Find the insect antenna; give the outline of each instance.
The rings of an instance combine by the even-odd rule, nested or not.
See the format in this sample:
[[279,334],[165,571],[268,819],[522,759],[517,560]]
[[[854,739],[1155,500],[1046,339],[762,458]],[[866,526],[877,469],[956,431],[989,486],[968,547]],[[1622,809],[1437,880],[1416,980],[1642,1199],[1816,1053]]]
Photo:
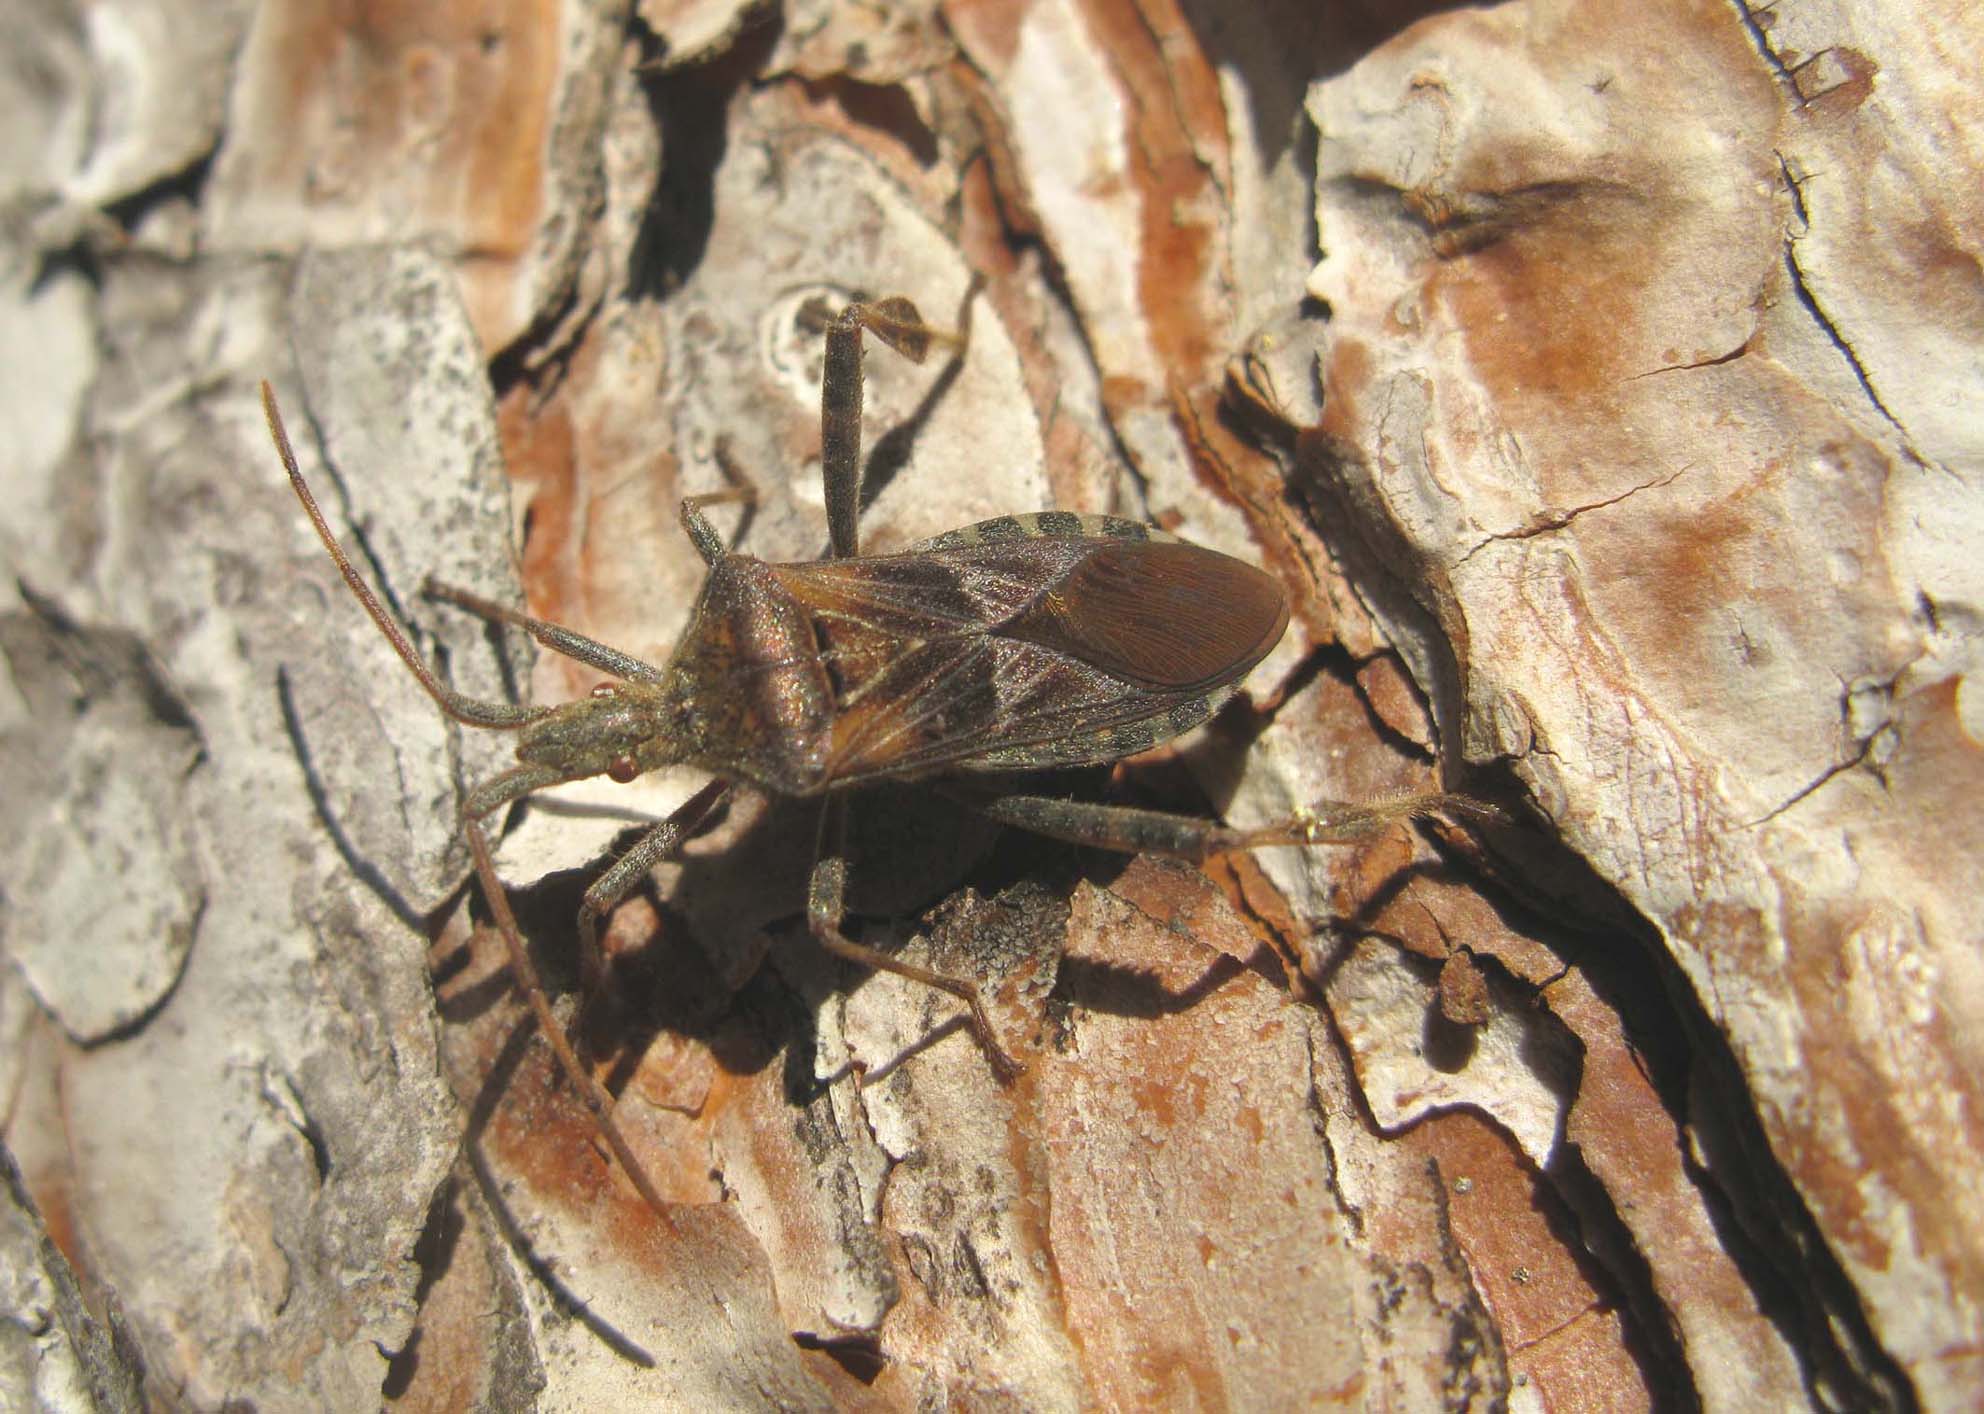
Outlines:
[[[581,1061],[531,960],[492,857],[483,818],[539,789],[576,778],[571,772],[543,764],[520,764],[470,790],[461,807],[461,830],[469,845],[478,882],[504,946],[510,975],[562,1070],[584,1103],[606,1145],[643,1200],[663,1224],[674,1228],[669,1208],[629,1145],[613,1116],[613,1098]],[[358,572],[336,538],[300,470],[270,383],[263,381],[260,391],[269,428],[292,488],[345,581],[411,673],[448,716],[469,726],[516,729],[548,716],[553,709],[481,701],[453,691],[438,679]],[[654,679],[657,669],[576,634],[526,617],[462,591],[432,585],[437,596],[496,621],[519,624],[550,647],[622,677]],[[707,809],[710,791],[697,798]]]
[[452,690],[437,678],[351,562],[329,526],[301,472],[282,419],[272,386],[265,380],[260,384],[263,405],[269,428],[295,495],[301,502],[315,530],[347,584],[408,669],[446,714],[463,724],[489,728],[517,728],[547,715],[548,709],[481,701]]
[[644,1202],[671,1232],[675,1228],[670,1209],[625,1138],[614,1114],[614,1098],[582,1062],[565,1028],[552,1010],[548,994],[522,940],[520,929],[497,874],[480,814],[471,814],[479,795],[492,800],[515,799],[544,783],[529,776],[535,768],[519,767],[491,781],[472,795],[463,812],[463,832],[469,843],[478,880],[506,950],[510,973],[562,1070],[579,1095],[608,1149]]

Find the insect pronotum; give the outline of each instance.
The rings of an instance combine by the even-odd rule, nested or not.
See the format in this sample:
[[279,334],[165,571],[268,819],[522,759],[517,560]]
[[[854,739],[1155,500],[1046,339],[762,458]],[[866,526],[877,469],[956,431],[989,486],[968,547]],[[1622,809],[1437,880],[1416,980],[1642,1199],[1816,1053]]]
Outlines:
[[994,820],[1078,844],[1199,859],[1224,851],[1349,841],[1415,816],[1485,810],[1466,797],[1435,792],[1362,804],[1328,802],[1271,826],[1240,830],[1206,819],[1021,793],[998,778],[1026,770],[1116,761],[1204,723],[1284,633],[1289,608],[1278,582],[1258,568],[1126,520],[1053,511],[992,518],[888,556],[858,553],[863,330],[919,364],[937,343],[962,349],[963,337],[930,327],[906,297],[849,304],[827,323],[821,433],[829,550],[820,561],[776,565],[728,551],[701,510],[713,501],[749,499],[744,488],[685,499],[679,518],[709,568],[699,600],[669,661],[654,666],[565,628],[444,585],[429,585],[430,596],[530,633],[539,643],[609,676],[589,697],[550,708],[481,701],[454,692],[431,671],[343,551],[301,474],[269,384],[261,386],[270,431],[294,491],[347,584],[413,675],[447,715],[467,725],[517,732],[517,764],[466,792],[460,824],[518,988],[617,1161],[646,1202],[665,1215],[665,1204],[614,1121],[612,1097],[583,1063],[551,1008],[493,865],[485,819],[537,789],[603,774],[622,783],[666,764],[706,767],[714,778],[609,866],[587,889],[576,920],[583,983],[601,985],[600,920],[741,783],[780,795],[824,800],[806,907],[811,934],[833,955],[945,990],[968,1006],[974,1033],[1002,1078],[1020,1068],[999,1042],[974,984],[854,943],[843,934],[846,791],[872,782],[976,774],[981,784],[959,797]]

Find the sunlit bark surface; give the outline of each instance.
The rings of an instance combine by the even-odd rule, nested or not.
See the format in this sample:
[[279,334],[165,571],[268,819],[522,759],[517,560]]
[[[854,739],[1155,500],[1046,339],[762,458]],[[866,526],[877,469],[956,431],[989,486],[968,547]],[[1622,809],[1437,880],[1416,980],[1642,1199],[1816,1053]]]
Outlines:
[[[1965,6],[1530,3],[1452,11],[1140,0],[489,4],[11,0],[0,196],[0,1122],[21,1176],[0,1215],[0,1405],[621,1408],[1974,1407],[1984,1398],[1984,753],[1984,498],[1984,29]],[[1002,1085],[946,995],[821,956],[804,922],[818,808],[743,796],[610,918],[611,990],[579,999],[573,916],[600,859],[703,784],[691,770],[569,786],[496,823],[513,904],[668,1211],[639,1200],[528,1026],[454,830],[462,793],[510,760],[506,739],[445,724],[347,594],[292,498],[262,424],[257,383],[271,379],[330,520],[430,658],[464,693],[562,702],[600,676],[424,598],[431,575],[659,660],[693,605],[703,568],[675,508],[743,467],[758,503],[710,515],[751,556],[809,560],[825,546],[814,299],[901,293],[951,323],[977,280],[966,355],[919,366],[870,350],[864,547],[882,553],[993,515],[1051,507],[1133,517],[1267,567],[1291,598],[1290,631],[1208,729],[1055,790],[1258,825],[1319,802],[1453,788],[1496,802],[1506,824],[1394,829],[1360,845],[1181,864],[1029,841],[910,789],[856,798],[851,931],[980,985],[1021,1077]]]

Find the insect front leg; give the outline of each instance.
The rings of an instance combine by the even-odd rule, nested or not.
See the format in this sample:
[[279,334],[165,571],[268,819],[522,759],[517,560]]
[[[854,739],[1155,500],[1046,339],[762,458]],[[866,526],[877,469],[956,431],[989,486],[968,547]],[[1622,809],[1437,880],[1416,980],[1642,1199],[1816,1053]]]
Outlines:
[[635,845],[587,888],[577,916],[582,986],[587,995],[596,995],[606,981],[604,956],[599,941],[599,921],[663,859],[670,855],[711,813],[731,789],[731,783],[720,778],[710,782],[643,835]]
[[874,970],[886,971],[954,995],[968,1005],[972,1027],[993,1068],[1003,1081],[1019,1075],[1022,1066],[999,1045],[975,984],[910,963],[883,952],[852,942],[841,933],[847,872],[846,819],[847,802],[844,796],[829,796],[823,811],[819,849],[808,888],[808,923],[814,939],[830,954]]
[[[679,508],[680,522],[706,564],[714,567],[741,539],[760,499],[756,482],[733,457],[727,437],[718,437],[714,447],[715,461],[730,485],[721,490],[684,497]],[[740,502],[746,509],[728,547],[701,512],[705,506]]]
[[1479,820],[1500,820],[1500,811],[1467,797],[1449,793],[1424,793],[1365,803],[1327,802],[1270,826],[1240,829],[1209,819],[1080,801],[1021,795],[984,798],[958,792],[958,797],[989,818],[1048,837],[1123,853],[1153,852],[1198,861],[1223,852],[1281,846],[1307,846],[1358,841],[1404,821],[1446,814],[1459,815]]
[[631,1150],[614,1117],[612,1097],[582,1064],[565,1029],[552,1010],[546,990],[527,950],[496,869],[482,821],[489,815],[539,789],[570,779],[554,768],[521,764],[473,788],[464,799],[461,815],[463,835],[468,841],[481,888],[504,945],[511,974],[560,1066],[586,1106],[606,1144],[641,1197],[665,1224],[669,1219],[666,1203]]

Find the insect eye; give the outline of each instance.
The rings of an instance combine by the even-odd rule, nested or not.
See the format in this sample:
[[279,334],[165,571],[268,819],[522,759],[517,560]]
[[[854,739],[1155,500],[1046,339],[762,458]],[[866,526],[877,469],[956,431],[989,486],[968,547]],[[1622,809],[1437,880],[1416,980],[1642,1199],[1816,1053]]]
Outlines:
[[607,776],[616,783],[627,784],[636,779],[640,773],[637,763],[631,755],[623,755],[610,762],[606,769]]
[[590,696],[595,699],[612,697],[617,693],[617,687],[613,682],[602,682],[594,685],[590,691]]

